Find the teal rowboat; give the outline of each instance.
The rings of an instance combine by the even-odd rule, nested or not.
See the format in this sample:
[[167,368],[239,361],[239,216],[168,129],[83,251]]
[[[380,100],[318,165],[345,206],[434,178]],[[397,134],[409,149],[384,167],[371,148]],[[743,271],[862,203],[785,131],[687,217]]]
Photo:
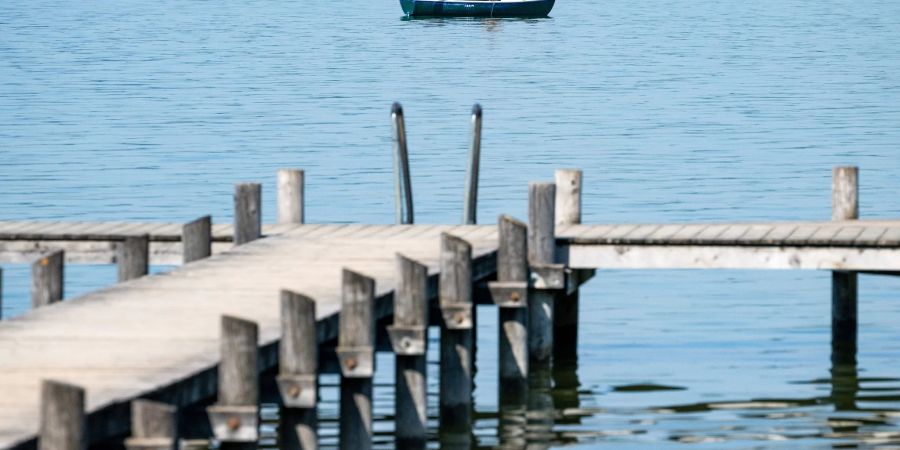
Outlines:
[[467,17],[544,17],[548,15],[554,4],[555,0],[400,0],[403,11],[409,16]]

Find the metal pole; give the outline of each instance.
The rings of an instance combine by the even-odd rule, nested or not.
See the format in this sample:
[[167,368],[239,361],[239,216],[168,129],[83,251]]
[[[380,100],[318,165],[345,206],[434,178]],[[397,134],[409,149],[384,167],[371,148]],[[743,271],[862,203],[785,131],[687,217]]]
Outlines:
[[392,106],[392,110],[391,114],[392,118],[394,134],[394,158],[395,192],[396,222],[399,224],[412,224],[414,215],[409,164],[404,120],[402,106],[396,101]]
[[472,139],[469,157],[469,163],[465,188],[463,222],[465,224],[476,224],[477,203],[479,172],[482,122],[482,110],[480,104],[475,104],[472,109]]

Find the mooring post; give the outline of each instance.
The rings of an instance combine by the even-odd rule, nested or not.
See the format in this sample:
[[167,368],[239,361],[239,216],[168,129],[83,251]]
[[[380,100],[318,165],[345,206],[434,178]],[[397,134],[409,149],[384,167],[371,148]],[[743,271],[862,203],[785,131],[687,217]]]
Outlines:
[[394,136],[394,155],[395,193],[396,224],[410,224],[414,223],[413,201],[410,170],[403,110],[401,105],[395,101],[392,106],[391,112]]
[[85,392],[83,388],[66,383],[50,380],[43,380],[41,392],[41,418],[38,439],[38,450],[87,450],[85,405]]
[[63,296],[64,278],[64,254],[63,250],[59,250],[46,254],[38,259],[32,264],[31,295],[32,308],[36,309],[62,300]]
[[427,408],[426,361],[428,316],[427,279],[427,266],[397,253],[395,257],[398,282],[394,297],[394,322],[387,330],[395,356],[395,381],[396,385],[395,404],[396,424],[394,429],[398,448],[425,448],[427,437]]
[[[529,188],[528,262],[532,270],[532,285],[534,289],[528,296],[529,323],[528,332],[530,359],[532,363],[550,364],[553,354],[553,323],[554,299],[560,283],[565,284],[564,280],[560,280],[563,269],[555,264],[555,220],[554,222],[556,188],[555,183],[543,182],[531,182]],[[539,278],[535,273],[545,274]]]
[[355,272],[345,269],[342,278],[342,307],[340,311],[338,345],[336,351],[342,372],[340,402],[340,449],[345,450],[359,449],[364,450],[372,448],[373,429],[372,402],[374,365],[375,325],[374,320],[375,280]]
[[528,273],[527,252],[527,225],[503,214],[498,220],[499,236],[499,246],[497,260],[497,281],[488,284],[494,301],[498,306],[499,322],[499,357],[499,405],[503,406],[522,405],[527,397],[528,357]]
[[4,319],[3,318],[3,271],[1,267],[0,269],[0,320]]
[[472,331],[473,321],[471,245],[463,239],[444,233],[441,238],[439,289],[439,304],[442,315],[442,323],[440,339],[440,383],[439,406],[440,425],[442,434],[469,436],[472,422],[472,356],[473,344]]
[[149,270],[149,235],[145,234],[143,235],[127,236],[121,241],[117,243],[116,251],[117,264],[118,282],[122,282],[141,277],[147,275]]
[[218,371],[218,403],[207,408],[214,435],[221,443],[222,448],[228,450],[249,450],[257,448],[259,416],[259,403],[257,361],[258,357],[258,325],[254,322],[226,315],[221,317],[220,360]]
[[[570,294],[562,293],[555,298],[554,323],[554,358],[558,360],[573,360],[577,358],[578,327],[579,317],[579,294],[576,287]],[[555,226],[561,226],[581,224],[581,215],[582,171],[575,169],[562,169],[555,172],[556,194],[555,199]]]
[[318,356],[316,330],[315,300],[300,294],[284,290],[281,293],[281,317],[282,337],[279,348],[279,374],[276,380],[283,404],[280,414],[279,436],[282,450],[317,450],[317,370]]
[[125,440],[125,446],[127,450],[176,450],[176,414],[177,410],[174,406],[164,403],[141,399],[136,399],[131,402],[131,437]]
[[469,163],[465,187],[463,215],[463,224],[477,224],[477,204],[481,141],[482,119],[482,109],[479,104],[475,104],[472,109],[472,139],[469,157]]
[[261,185],[258,183],[237,183],[235,186],[234,201],[234,245],[241,245],[260,238],[261,236]]
[[212,221],[211,216],[207,215],[196,219],[183,225],[182,229],[183,263],[187,263],[206,258],[211,255],[212,237]]
[[[843,271],[832,271],[832,363],[837,364],[855,364],[857,349],[857,299],[858,285],[856,272]],[[858,167],[846,166],[844,167],[834,167],[832,175],[832,220],[839,221],[859,219],[858,188]]]
[[278,223],[295,223],[300,224],[304,223],[304,171],[293,169],[280,169],[277,174],[277,206]]

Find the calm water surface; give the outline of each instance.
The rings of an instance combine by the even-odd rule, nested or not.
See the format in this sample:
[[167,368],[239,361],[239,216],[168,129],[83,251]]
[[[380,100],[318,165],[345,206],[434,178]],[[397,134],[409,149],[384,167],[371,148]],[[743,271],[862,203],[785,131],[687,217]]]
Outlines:
[[[538,20],[405,20],[396,1],[82,2],[4,0],[0,10],[0,219],[157,220],[184,221],[210,212],[217,221],[230,221],[232,182],[262,180],[267,199],[264,219],[274,220],[274,171],[282,166],[307,169],[308,215],[314,222],[392,222],[389,105],[398,99],[406,108],[418,222],[457,222],[461,214],[469,108],[476,100],[486,108],[479,218],[486,224],[502,212],[525,217],[526,181],[551,178],[556,167],[585,169],[585,222],[656,222],[713,220],[828,219],[830,170],[836,164],[860,165],[862,215],[900,218],[900,3],[892,0],[626,1],[559,0],[550,18]],[[558,370],[553,391],[540,393],[554,412],[522,421],[514,410],[497,415],[495,310],[482,307],[476,397],[478,446],[489,447],[528,438],[534,446],[576,443],[586,448],[900,448],[900,277],[860,276],[860,365],[833,377],[829,362],[830,282],[829,273],[741,271],[602,271],[582,292],[581,354],[576,370]],[[375,396],[379,446],[392,446],[392,358],[381,355]],[[4,316],[27,311],[27,268],[4,265]],[[67,292],[70,296],[114,282],[113,267],[76,266],[67,268]],[[325,378],[323,442],[336,444],[336,380]],[[432,364],[431,390],[436,394],[436,366]]]

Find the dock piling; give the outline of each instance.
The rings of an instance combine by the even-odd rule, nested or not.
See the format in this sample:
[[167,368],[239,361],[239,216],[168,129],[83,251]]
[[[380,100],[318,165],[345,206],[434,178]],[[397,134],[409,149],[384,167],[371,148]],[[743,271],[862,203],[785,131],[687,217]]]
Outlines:
[[87,450],[85,403],[85,391],[81,387],[61,382],[50,380],[43,380],[41,390],[41,419],[38,440],[38,450]]
[[234,202],[234,246],[245,244],[261,237],[261,185],[258,183],[238,183],[235,185]]
[[482,109],[480,105],[476,103],[472,109],[472,137],[464,196],[463,219],[463,224],[477,224],[477,204],[480,158],[482,119]]
[[177,433],[176,418],[176,407],[167,404],[143,399],[138,399],[131,402],[131,437],[125,440],[125,446],[127,450],[175,450]]
[[425,448],[427,437],[427,395],[426,372],[427,332],[429,310],[427,286],[428,267],[397,253],[396,260],[398,282],[394,297],[394,324],[388,327],[388,332],[395,355],[395,381],[396,385],[395,402],[396,428],[395,433],[398,448]]
[[57,250],[41,257],[32,264],[31,293],[32,308],[36,309],[62,300],[63,296],[64,280],[64,252],[61,250]]
[[280,411],[279,438],[283,450],[317,450],[317,375],[318,353],[317,347],[315,301],[301,294],[283,290],[281,294],[281,314],[282,336],[279,348],[279,374],[276,380],[284,406]]
[[118,282],[122,282],[141,277],[147,275],[149,270],[149,235],[145,234],[144,235],[128,236],[123,240],[117,243],[117,264]]
[[[534,272],[535,266],[548,267],[555,263],[555,206],[556,184],[547,182],[531,182],[529,187],[528,262]],[[530,359],[532,363],[550,364],[553,353],[553,317],[555,292],[545,287],[536,286],[528,296],[529,323],[528,332]]]
[[342,279],[342,305],[339,317],[339,328],[337,352],[342,374],[340,400],[340,445],[341,450],[368,449],[372,448],[373,428],[372,403],[374,363],[375,329],[374,305],[375,301],[375,280],[350,270],[344,269]]
[[505,215],[498,219],[499,237],[499,244],[497,260],[497,281],[488,284],[494,301],[498,306],[499,358],[499,402],[500,406],[511,405],[522,405],[527,395],[528,383],[528,309],[527,225]]
[[211,256],[212,236],[212,221],[211,216],[207,215],[196,219],[183,225],[182,229],[183,263],[188,263]]
[[404,116],[402,106],[396,101],[392,106],[391,114],[393,126],[394,155],[395,195],[396,224],[414,224],[413,202],[411,180]]
[[300,224],[304,223],[304,171],[293,169],[282,169],[277,172],[277,211],[278,223],[296,223]]
[[439,406],[441,432],[456,435],[469,433],[472,422],[473,333],[472,264],[472,247],[467,241],[443,232],[441,239],[439,288],[439,303],[443,319],[440,338],[440,383]]
[[226,315],[221,317],[220,360],[218,371],[218,403],[207,408],[208,413],[215,437],[222,443],[222,448],[226,450],[249,450],[257,448],[259,416],[259,401],[257,364],[258,356],[258,325],[254,322]]
[[[555,298],[554,311],[554,358],[560,359],[571,360],[577,357],[579,310],[579,294],[577,288],[569,294],[561,293]],[[555,172],[556,193],[555,198],[555,225],[560,226],[581,224],[582,188],[582,171],[577,169],[560,169]]]
[[[832,363],[837,364],[856,364],[857,332],[858,276],[857,272],[843,271],[832,271]],[[855,220],[859,218],[858,192],[858,184],[859,172],[856,166],[834,167],[832,174],[832,220]]]

